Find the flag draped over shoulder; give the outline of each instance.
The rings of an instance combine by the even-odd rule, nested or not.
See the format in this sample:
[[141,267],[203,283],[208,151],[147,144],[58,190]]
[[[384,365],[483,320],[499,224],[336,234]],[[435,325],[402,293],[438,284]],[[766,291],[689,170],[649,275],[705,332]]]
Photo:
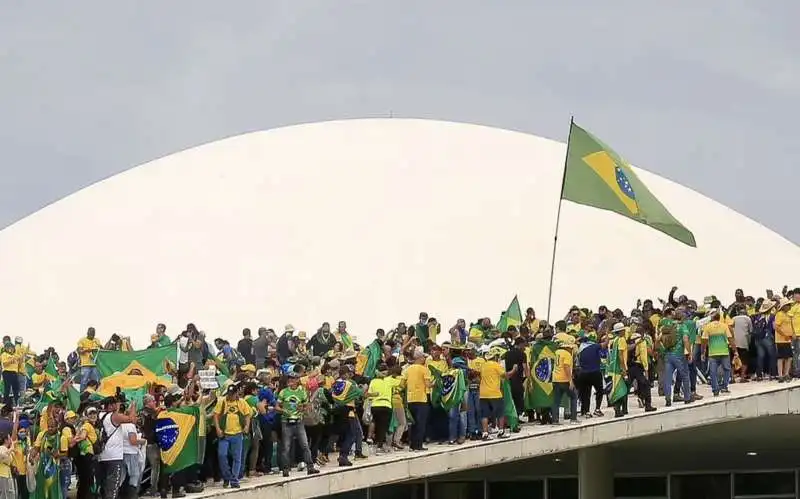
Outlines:
[[109,376],[115,373],[130,373],[132,366],[144,374],[148,371],[156,376],[167,376],[170,367],[177,363],[178,344],[171,344],[163,347],[132,351],[118,351],[100,350],[96,357],[96,365],[102,376]]
[[440,407],[446,411],[450,411],[453,407],[459,407],[463,401],[466,393],[466,383],[463,370],[458,368],[449,369],[444,372],[440,372],[435,367],[428,366],[434,381],[431,393],[431,401],[434,406]]
[[519,302],[517,296],[515,296],[506,311],[502,314],[500,319],[497,324],[497,329],[501,332],[506,332],[510,326],[519,327],[522,323],[523,319]]
[[331,395],[334,401],[338,405],[346,405],[363,396],[363,391],[354,383],[348,380],[343,380],[339,379],[334,382],[331,388]]
[[[609,347],[608,360],[606,368],[606,373],[611,379],[611,385],[608,394],[608,404],[612,405],[628,395],[628,387],[622,372],[622,361],[620,355],[619,342],[626,342],[625,337],[618,337],[611,340]],[[625,344],[622,352],[627,355],[627,344]]]
[[544,341],[540,340],[535,342],[531,348],[529,361],[531,376],[525,380],[525,408],[529,410],[552,407],[554,401],[552,377],[555,359],[556,344],[551,341]]
[[347,331],[339,332],[340,340],[344,348],[345,349],[349,349],[354,347],[354,344],[352,338],[348,332]]
[[156,423],[155,431],[156,441],[159,447],[165,473],[173,473],[203,462],[205,448],[206,428],[206,419],[198,406],[188,406],[179,408],[166,410],[159,413]]
[[365,348],[360,351],[356,359],[355,374],[372,379],[375,375],[376,369],[382,356],[382,347],[378,340],[376,339]]
[[692,247],[696,247],[695,239],[692,233],[674,217],[637,176],[629,164],[609,147],[591,134],[573,123],[570,130],[562,198],[576,203],[614,212],[651,227]]

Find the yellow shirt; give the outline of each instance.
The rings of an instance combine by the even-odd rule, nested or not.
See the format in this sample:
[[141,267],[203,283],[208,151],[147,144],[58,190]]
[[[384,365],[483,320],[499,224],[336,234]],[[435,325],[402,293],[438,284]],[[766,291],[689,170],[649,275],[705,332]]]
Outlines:
[[775,340],[776,344],[782,344],[791,343],[795,333],[792,328],[792,319],[789,312],[779,311],[775,315],[774,328],[775,326]]
[[14,451],[10,448],[4,446],[0,446],[0,477],[5,478],[12,478],[11,465],[13,461],[13,455]]
[[390,378],[394,381],[394,386],[392,400],[392,408],[403,408],[403,399],[400,387],[402,384],[402,377],[398,376],[393,376]]
[[225,399],[220,399],[217,403],[215,407],[214,413],[219,416],[220,424],[224,429],[225,435],[237,435],[243,432],[242,423],[245,417],[252,415],[252,409],[243,398],[236,401],[229,401]]
[[657,314],[653,313],[650,317],[649,319],[654,329],[658,330],[658,326],[661,320],[661,316]]
[[474,358],[476,359],[472,359],[468,360],[468,368],[474,371],[480,372],[482,366],[485,361],[483,358]]
[[15,348],[15,352],[19,357],[19,368],[17,372],[26,372],[26,366],[28,355],[32,353],[26,346],[22,345],[17,345]]
[[0,363],[2,366],[3,371],[18,373],[19,371],[19,356],[15,353],[11,353],[4,351],[0,355]]
[[795,337],[800,336],[800,302],[795,302],[790,308],[788,314],[791,320],[791,326]]
[[30,441],[23,448],[23,444],[19,442],[14,442],[13,450],[13,454],[12,465],[16,470],[19,475],[24,475],[27,470],[27,463],[26,454],[24,449],[30,449]]
[[648,347],[647,343],[644,339],[640,339],[635,343],[634,356],[634,361],[642,366],[646,373],[649,367],[649,362]]
[[480,399],[498,399],[502,398],[501,383],[506,374],[504,367],[494,360],[485,360],[481,367],[480,372],[481,379],[480,380],[479,395]]
[[553,382],[568,383],[571,381],[571,371],[573,364],[573,356],[570,350],[563,348],[558,348],[555,353],[555,358],[553,374]]
[[65,426],[61,431],[59,442],[59,449],[60,453],[65,455],[69,452],[70,442],[73,437],[73,433],[71,428]]
[[392,408],[393,391],[399,384],[399,382],[393,378],[387,377],[382,378],[376,378],[371,381],[368,388],[368,393],[375,394],[371,397],[372,407],[387,408]]
[[80,367],[95,367],[95,352],[88,351],[86,352],[79,352],[82,350],[98,350],[102,348],[102,346],[96,338],[92,339],[86,338],[81,339],[78,343],[78,347],[80,359]]
[[413,364],[407,368],[404,374],[404,378],[406,386],[407,403],[422,403],[427,402],[427,396],[428,390],[427,385],[432,383],[432,376],[427,366],[419,364]]
[[93,455],[94,450],[93,447],[96,442],[98,438],[97,431],[95,427],[89,422],[85,421],[80,429],[86,432],[86,439],[90,445],[88,446],[87,451],[87,455]]

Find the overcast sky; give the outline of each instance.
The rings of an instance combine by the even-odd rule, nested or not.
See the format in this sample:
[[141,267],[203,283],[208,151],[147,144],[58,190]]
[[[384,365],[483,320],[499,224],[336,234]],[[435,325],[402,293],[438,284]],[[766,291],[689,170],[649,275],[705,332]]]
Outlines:
[[570,116],[613,146],[631,162],[693,188],[761,222],[795,242],[800,242],[800,225],[795,221],[800,151],[795,115],[800,113],[800,40],[797,30],[800,1],[633,2],[575,2],[456,0],[304,0],[237,2],[202,1],[72,2],[0,2],[0,226],[6,225],[97,180],[181,149],[240,133],[308,121],[377,116],[419,117],[489,124],[565,141]]

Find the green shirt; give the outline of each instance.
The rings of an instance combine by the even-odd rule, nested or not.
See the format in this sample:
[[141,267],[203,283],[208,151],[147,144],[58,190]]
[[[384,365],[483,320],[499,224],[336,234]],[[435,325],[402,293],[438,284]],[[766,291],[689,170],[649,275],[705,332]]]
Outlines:
[[697,326],[693,320],[684,320],[680,325],[678,329],[684,333],[689,339],[690,345],[694,345],[696,341],[697,333]]
[[159,338],[158,342],[158,346],[161,347],[167,346],[171,344],[172,342],[170,338],[165,334]]
[[282,414],[283,414],[284,421],[291,420],[299,420],[303,417],[302,405],[308,401],[308,395],[306,391],[302,386],[299,386],[295,389],[285,388],[280,391],[277,398],[283,410]]
[[704,326],[703,333],[704,337],[708,342],[708,357],[729,356],[729,343],[728,339],[730,334],[728,327],[718,321],[714,321]]

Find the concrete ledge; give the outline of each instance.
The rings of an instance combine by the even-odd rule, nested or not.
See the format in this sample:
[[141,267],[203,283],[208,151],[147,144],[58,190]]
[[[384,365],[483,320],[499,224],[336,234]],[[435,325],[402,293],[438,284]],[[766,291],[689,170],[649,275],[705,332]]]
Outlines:
[[309,476],[294,472],[291,478],[266,477],[243,484],[240,490],[210,489],[201,497],[225,496],[231,499],[254,499],[268,494],[271,499],[306,499],[445,474],[605,444],[654,434],[740,419],[783,414],[800,414],[800,385],[788,385],[773,383],[734,384],[731,395],[713,398],[709,396],[689,406],[679,402],[668,408],[661,406],[657,412],[649,413],[634,409],[630,415],[617,419],[609,417],[590,419],[579,425],[566,424],[559,426],[528,426],[510,439],[471,443],[456,447],[434,446],[426,453],[405,452],[373,457],[350,468],[327,467],[320,475]]

